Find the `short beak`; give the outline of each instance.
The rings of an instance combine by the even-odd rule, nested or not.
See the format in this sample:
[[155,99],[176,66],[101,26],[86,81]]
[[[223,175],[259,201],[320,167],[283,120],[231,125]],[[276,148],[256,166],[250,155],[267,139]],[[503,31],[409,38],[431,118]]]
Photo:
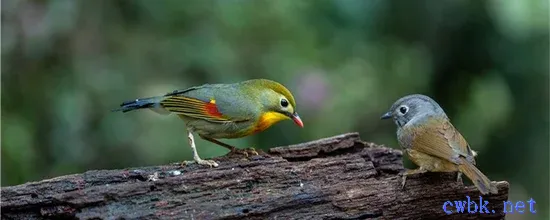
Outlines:
[[292,117],[291,117],[294,122],[299,126],[303,128],[304,126],[304,125],[298,114],[295,112],[293,115],[292,113]]
[[391,112],[389,112],[385,113],[385,114],[381,116],[381,119],[388,119],[392,117],[392,116]]

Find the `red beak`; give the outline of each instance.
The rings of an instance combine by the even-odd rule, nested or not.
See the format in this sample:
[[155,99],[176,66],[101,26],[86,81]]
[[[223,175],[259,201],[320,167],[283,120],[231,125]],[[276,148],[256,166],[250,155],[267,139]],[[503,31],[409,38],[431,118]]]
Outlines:
[[303,122],[302,121],[297,113],[294,113],[292,116],[292,120],[299,126],[303,128],[304,126]]

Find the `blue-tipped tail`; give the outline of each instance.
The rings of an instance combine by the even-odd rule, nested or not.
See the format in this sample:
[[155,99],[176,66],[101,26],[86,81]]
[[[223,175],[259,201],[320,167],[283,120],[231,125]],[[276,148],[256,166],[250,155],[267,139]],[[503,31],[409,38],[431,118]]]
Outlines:
[[156,97],[152,97],[154,98],[146,98],[123,102],[120,106],[122,106],[120,108],[112,110],[112,112],[121,111],[124,113],[130,111],[138,109],[155,107],[156,103],[157,105]]

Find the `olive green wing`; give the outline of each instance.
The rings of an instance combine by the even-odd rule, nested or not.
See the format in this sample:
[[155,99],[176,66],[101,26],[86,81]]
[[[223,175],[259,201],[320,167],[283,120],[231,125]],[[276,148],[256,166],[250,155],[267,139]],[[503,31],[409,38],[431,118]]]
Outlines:
[[218,123],[237,122],[249,120],[250,118],[235,114],[233,112],[225,110],[229,107],[225,97],[235,95],[234,88],[221,84],[207,84],[202,86],[194,87],[184,90],[179,90],[166,94],[164,99],[159,103],[163,108],[171,112],[193,118],[205,120]]

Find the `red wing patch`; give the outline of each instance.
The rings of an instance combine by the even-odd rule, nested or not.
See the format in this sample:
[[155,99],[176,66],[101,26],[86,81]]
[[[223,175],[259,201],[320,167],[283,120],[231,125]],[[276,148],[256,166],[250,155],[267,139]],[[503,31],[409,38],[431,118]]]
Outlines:
[[223,115],[219,112],[216,104],[212,102],[208,103],[205,106],[206,113],[212,116],[217,117],[223,117]]
[[224,122],[228,120],[219,110],[217,107],[215,100],[212,99],[209,103],[198,99],[182,96],[172,96],[165,99],[160,103],[162,107],[169,111],[189,117],[211,121],[216,122]]

